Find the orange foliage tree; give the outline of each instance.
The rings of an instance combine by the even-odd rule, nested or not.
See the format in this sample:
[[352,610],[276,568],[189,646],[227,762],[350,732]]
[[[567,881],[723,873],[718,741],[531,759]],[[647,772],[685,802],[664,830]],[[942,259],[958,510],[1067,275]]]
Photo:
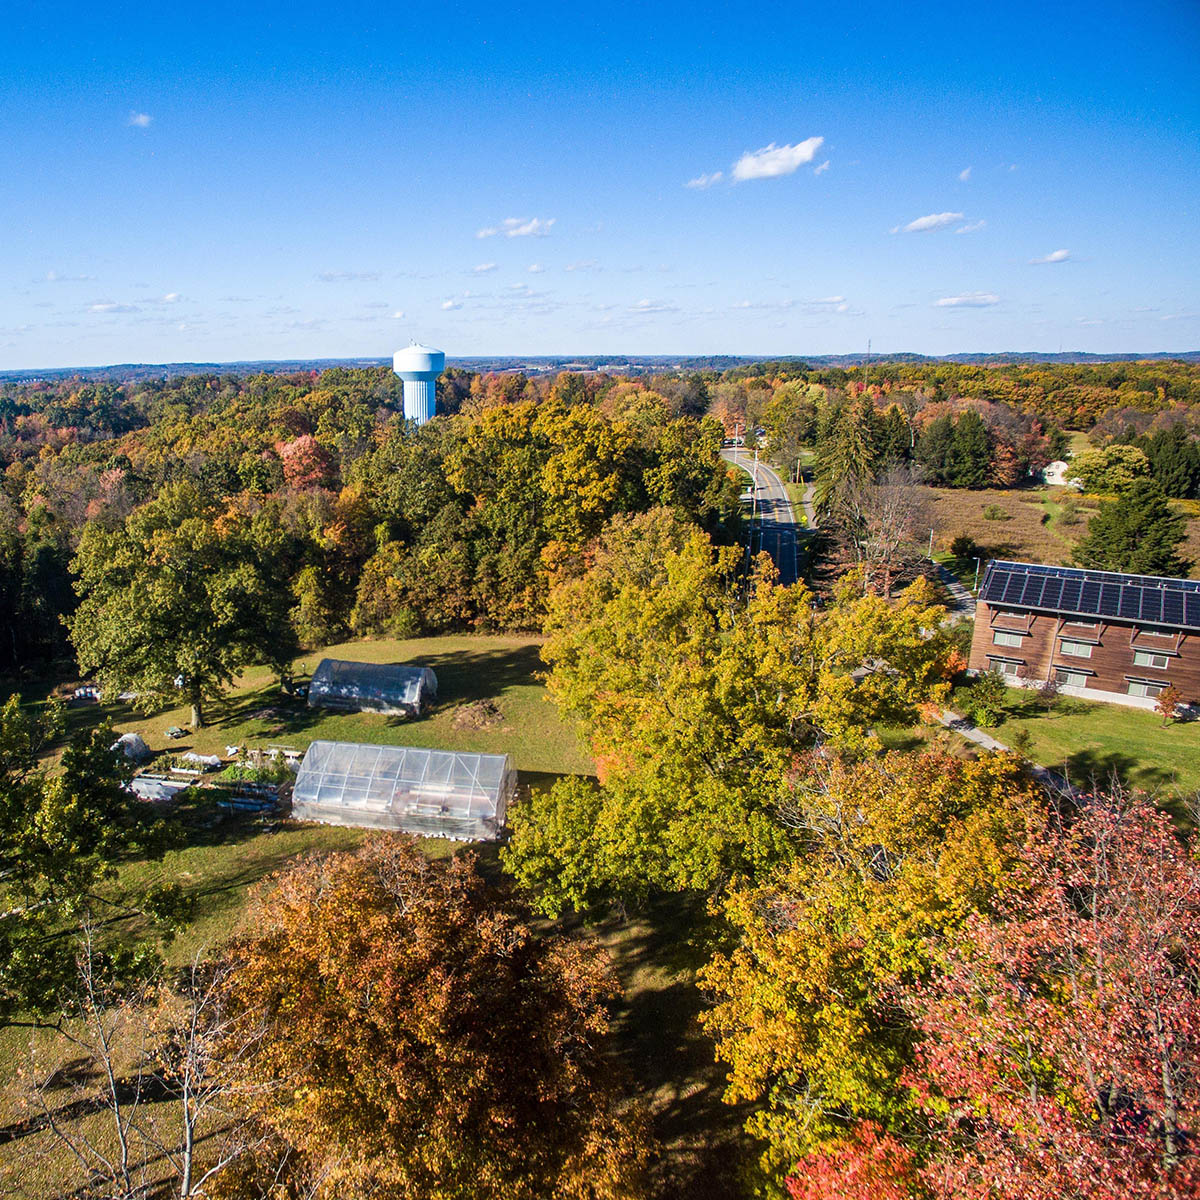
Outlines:
[[284,875],[260,902],[249,937],[236,948],[231,1007],[266,1030],[240,1068],[261,1087],[242,1089],[279,1153],[261,1156],[222,1179],[225,1196],[383,1197],[416,1200],[445,1197],[503,1197],[507,1200],[630,1200],[641,1195],[649,1143],[639,1111],[622,1102],[603,1045],[608,1029],[606,1007],[619,991],[604,957],[585,941],[534,932],[520,909],[492,895],[469,855],[431,862],[404,836],[371,839],[360,851],[309,859]]

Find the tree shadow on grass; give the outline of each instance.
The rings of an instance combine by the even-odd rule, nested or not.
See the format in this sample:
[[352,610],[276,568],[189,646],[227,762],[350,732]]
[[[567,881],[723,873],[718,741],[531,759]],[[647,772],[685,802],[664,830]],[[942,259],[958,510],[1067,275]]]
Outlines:
[[648,1103],[663,1151],[657,1170],[661,1196],[704,1196],[719,1200],[740,1195],[740,1169],[746,1148],[740,1129],[745,1112],[723,1102],[724,1074],[715,1061],[712,1042],[697,1024],[704,1005],[694,974],[711,954],[703,898],[668,896],[653,900],[626,921],[607,920],[596,931],[612,956],[626,993],[614,1014],[614,1050],[640,1096]]
[[1116,787],[1132,787],[1147,792],[1165,795],[1176,783],[1175,771],[1148,763],[1120,751],[1103,752],[1092,749],[1083,749],[1070,754],[1058,768],[1073,785],[1089,790],[1107,790]]

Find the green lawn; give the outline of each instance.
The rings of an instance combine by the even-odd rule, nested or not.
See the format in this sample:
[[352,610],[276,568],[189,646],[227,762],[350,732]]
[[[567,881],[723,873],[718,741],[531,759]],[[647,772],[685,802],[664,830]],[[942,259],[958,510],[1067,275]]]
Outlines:
[[[540,639],[526,635],[479,635],[400,640],[360,640],[331,646],[296,660],[294,677],[303,681],[323,656],[374,662],[411,662],[432,667],[439,677],[439,702],[421,719],[310,709],[304,702],[281,696],[266,668],[251,669],[238,678],[227,700],[206,712],[206,727],[175,742],[164,735],[167,728],[188,726],[189,710],[183,706],[141,716],[124,703],[71,705],[68,710],[69,727],[76,728],[109,717],[119,732],[138,731],[153,751],[223,753],[227,745],[306,747],[313,739],[330,739],[512,754],[517,769],[526,775],[591,772],[591,762],[573,726],[563,721],[547,698],[541,678]],[[484,700],[498,711],[481,722],[459,708]],[[51,687],[24,690],[26,701],[42,701]]]
[[[304,678],[323,656],[387,662],[410,661],[432,666],[439,676],[439,703],[419,721],[317,710],[281,697],[265,670],[247,671],[205,729],[176,742],[165,737],[164,729],[187,722],[182,707],[141,717],[124,705],[80,705],[68,709],[69,726],[79,729],[109,716],[119,730],[140,731],[153,750],[223,752],[226,744],[305,746],[316,737],[512,753],[524,787],[542,787],[560,773],[590,773],[593,765],[573,726],[546,700],[536,637],[474,636],[395,641],[363,641],[330,647],[296,663],[297,678]],[[744,1143],[738,1130],[740,1114],[719,1102],[724,1077],[694,1019],[701,1002],[692,974],[705,948],[689,939],[697,917],[683,901],[667,900],[626,921],[608,920],[595,932],[613,959],[626,994],[616,1011],[613,1050],[631,1075],[634,1090],[649,1106],[666,1149],[656,1167],[662,1196],[706,1194],[717,1199],[737,1195],[736,1168]],[[180,883],[195,902],[194,918],[164,949],[169,964],[181,965],[214,949],[245,927],[250,889],[306,852],[355,848],[367,831],[241,817],[213,823],[211,807],[202,801],[185,819],[186,843],[159,862],[130,862],[108,888],[111,899],[137,895],[156,882]],[[50,1046],[51,1035],[10,1028],[0,1032],[0,1193],[43,1197],[76,1187],[75,1168],[46,1134],[13,1135],[22,1116],[20,1071],[28,1065],[31,1042]],[[430,855],[475,851],[488,875],[498,874],[496,845],[468,846],[427,838],[423,846]],[[117,940],[140,932],[136,921],[113,921],[106,932]],[[25,689],[26,699],[36,706],[52,690],[49,681],[40,690]],[[82,1123],[98,1137],[105,1137],[102,1117],[85,1117]],[[480,721],[474,706],[483,700],[496,707]]]
[[1009,746],[1022,730],[1029,732],[1028,758],[1062,773],[1081,786],[1106,783],[1115,775],[1125,783],[1171,799],[1189,799],[1200,789],[1200,722],[1177,722],[1164,727],[1156,713],[1116,705],[1091,702],[1060,696],[1048,711],[1040,709],[1032,692],[1009,688],[1004,721],[988,732]]

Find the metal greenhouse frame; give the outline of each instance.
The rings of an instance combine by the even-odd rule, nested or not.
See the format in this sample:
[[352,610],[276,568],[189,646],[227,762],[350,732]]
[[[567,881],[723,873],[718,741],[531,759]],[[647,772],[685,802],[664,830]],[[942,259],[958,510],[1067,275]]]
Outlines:
[[344,825],[403,830],[410,833],[462,840],[491,840],[500,836],[509,803],[515,794],[517,777],[508,755],[462,753],[422,748],[360,744],[320,740],[312,742],[302,761],[293,790],[293,816],[297,819]]
[[436,675],[431,668],[405,664],[382,664],[330,659],[323,659],[313,673],[308,690],[309,706],[355,711],[376,711],[381,713],[419,716],[430,699],[437,697],[438,687]]

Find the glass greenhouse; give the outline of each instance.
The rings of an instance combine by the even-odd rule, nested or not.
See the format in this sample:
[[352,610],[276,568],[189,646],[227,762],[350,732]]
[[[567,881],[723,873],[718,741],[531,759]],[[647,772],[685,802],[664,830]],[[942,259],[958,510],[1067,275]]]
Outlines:
[[356,711],[373,711],[389,714],[419,716],[429,701],[437,697],[437,677],[431,668],[402,664],[381,664],[329,659],[323,659],[314,672],[309,685],[308,702],[310,706]]
[[410,833],[464,840],[491,840],[499,836],[510,800],[515,795],[517,775],[508,755],[461,753],[421,748],[370,745],[319,740],[311,744],[302,761],[293,791],[293,816],[297,819],[344,825],[403,830]]

